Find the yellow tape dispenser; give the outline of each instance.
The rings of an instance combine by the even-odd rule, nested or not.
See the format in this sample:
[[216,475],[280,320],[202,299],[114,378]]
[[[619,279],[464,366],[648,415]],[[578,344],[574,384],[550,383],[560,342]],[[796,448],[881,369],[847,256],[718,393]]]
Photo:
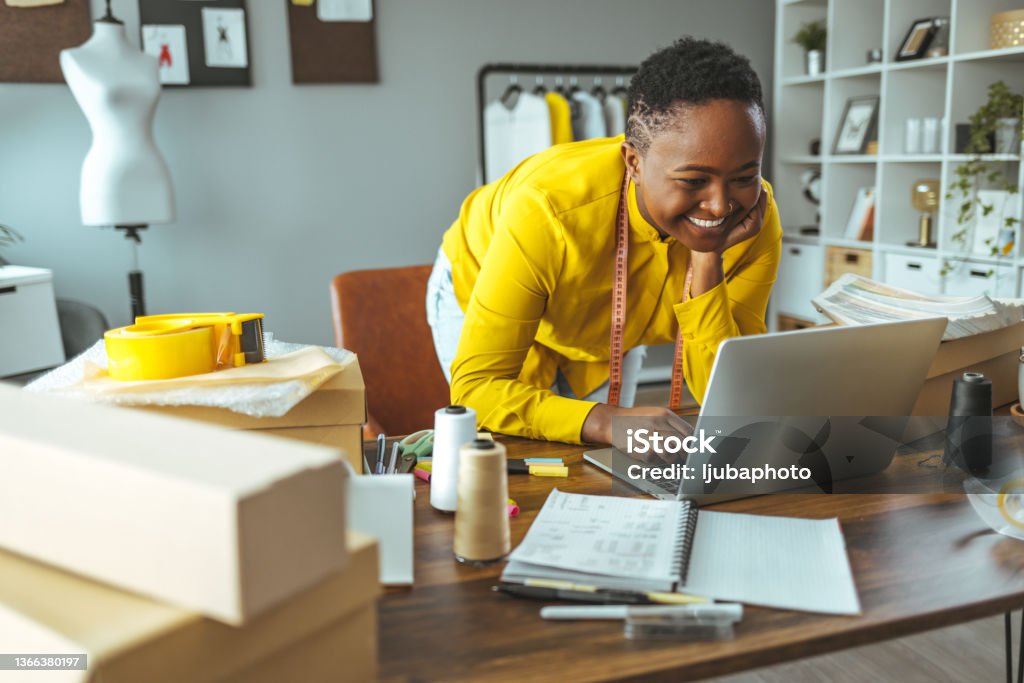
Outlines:
[[201,313],[197,314],[169,314],[137,317],[133,325],[107,331],[104,336],[108,360],[108,373],[113,379],[125,381],[167,379],[211,372],[218,369],[262,362],[265,358],[262,323],[263,314]]

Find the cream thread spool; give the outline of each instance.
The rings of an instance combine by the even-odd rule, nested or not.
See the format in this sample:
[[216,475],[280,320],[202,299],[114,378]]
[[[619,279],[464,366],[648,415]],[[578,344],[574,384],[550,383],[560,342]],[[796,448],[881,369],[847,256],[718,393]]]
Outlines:
[[502,444],[487,440],[478,439],[464,445],[460,451],[458,482],[458,508],[455,519],[454,553],[457,560],[461,563],[486,565],[499,561],[510,552],[510,533],[507,504],[508,498],[507,467],[506,449]]
[[455,512],[457,503],[457,487],[459,464],[459,449],[476,438],[476,415],[473,409],[457,405],[452,405],[435,411],[435,428],[431,476],[430,503],[436,509],[446,512]]

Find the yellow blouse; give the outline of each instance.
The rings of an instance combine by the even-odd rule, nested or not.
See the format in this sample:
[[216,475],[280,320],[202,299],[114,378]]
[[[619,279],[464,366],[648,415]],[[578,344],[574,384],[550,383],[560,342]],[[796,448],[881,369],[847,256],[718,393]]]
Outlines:
[[[463,203],[458,219],[444,235],[443,248],[452,264],[455,295],[466,317],[452,371],[452,401],[475,408],[481,426],[496,432],[579,444],[582,425],[595,403],[561,397],[549,391],[559,367],[576,396],[585,396],[608,380],[609,341],[617,206],[624,171],[619,136],[558,146],[528,158],[499,180],[475,190]],[[671,237],[662,242],[656,229],[640,216],[632,183],[629,189],[630,236],[624,347],[672,342],[679,327],[684,341],[683,370],[690,389],[698,399],[703,398],[718,345],[728,337],[764,333],[766,305],[780,259],[782,230],[771,189],[767,182],[768,209],[760,234],[725,251],[723,258],[725,278],[719,286],[681,304],[689,250]]]

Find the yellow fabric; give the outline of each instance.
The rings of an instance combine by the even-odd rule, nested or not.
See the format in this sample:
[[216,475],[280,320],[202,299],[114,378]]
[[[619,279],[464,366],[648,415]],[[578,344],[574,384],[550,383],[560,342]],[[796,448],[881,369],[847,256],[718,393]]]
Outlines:
[[[452,401],[475,408],[482,428],[527,437],[579,443],[582,424],[595,403],[561,397],[549,391],[559,367],[577,396],[585,396],[608,380],[609,338],[614,262],[616,212],[624,167],[619,151],[623,136],[559,145],[529,158],[499,180],[476,190],[463,202],[459,217],[444,236],[443,248],[452,264],[455,293],[466,317],[452,371]],[[684,339],[683,367],[690,389],[699,400],[703,398],[718,345],[729,337],[765,332],[765,309],[780,257],[782,232],[770,185],[764,183],[769,206],[760,235],[728,249],[724,255],[725,280],[720,285],[685,303],[681,303],[689,251],[674,239],[660,240],[657,230],[645,221],[638,210],[633,185],[629,191],[630,239],[625,347],[673,342],[678,325]]]
[[574,142],[571,121],[571,110],[568,102],[560,93],[550,91],[545,94],[545,99],[549,108],[552,145]]

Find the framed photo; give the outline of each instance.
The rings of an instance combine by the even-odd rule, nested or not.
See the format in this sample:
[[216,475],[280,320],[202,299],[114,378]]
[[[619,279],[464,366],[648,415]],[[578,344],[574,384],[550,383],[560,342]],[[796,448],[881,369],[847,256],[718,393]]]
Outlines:
[[879,97],[874,96],[852,98],[848,100],[839,124],[833,148],[833,154],[864,154],[869,144],[873,138],[876,126],[879,103]]
[[918,19],[912,24],[895,55],[895,61],[904,61],[918,59],[924,57],[939,27],[934,18]]

